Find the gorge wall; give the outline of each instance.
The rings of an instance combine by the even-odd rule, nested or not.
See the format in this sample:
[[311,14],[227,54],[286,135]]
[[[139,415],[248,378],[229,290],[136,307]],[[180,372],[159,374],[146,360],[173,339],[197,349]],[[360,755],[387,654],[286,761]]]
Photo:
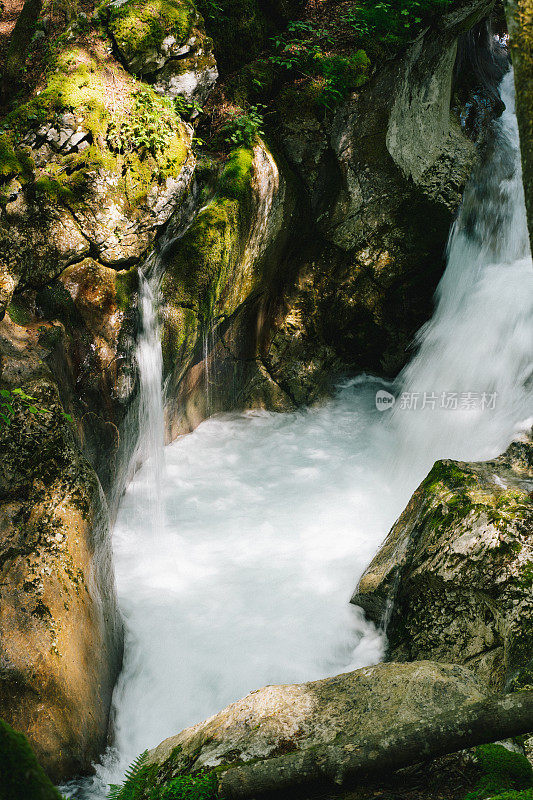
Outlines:
[[[55,779],[87,769],[105,741],[111,690],[121,661],[121,630],[115,605],[108,528],[129,473],[137,434],[138,375],[132,354],[138,328],[138,271],[154,248],[163,269],[161,300],[167,440],[173,439],[216,411],[260,407],[283,411],[327,397],[338,375],[368,370],[390,378],[404,365],[412,335],[430,315],[432,295],[442,272],[446,237],[483,139],[483,119],[499,112],[498,102],[456,68],[457,46],[491,13],[491,1],[466,0],[436,14],[393,51],[371,60],[360,55],[355,78],[331,107],[316,104],[312,87],[281,78],[272,62],[262,57],[271,34],[281,30],[300,4],[278,3],[271,14],[255,9],[247,36],[255,38],[248,59],[206,18],[212,42],[199,11],[189,2],[174,0],[154,17],[150,4],[132,0],[110,4],[68,26],[43,75],[23,101],[5,109],[0,136],[0,384],[14,409],[13,422],[1,430],[6,457],[0,492],[4,513],[0,549],[3,636],[0,654],[0,717],[27,733],[45,767]],[[217,125],[217,108],[267,101],[265,132],[237,142],[214,138],[198,155],[194,140],[207,124]],[[32,413],[13,389],[35,397],[43,413]],[[211,122],[199,121],[195,103],[204,103]],[[504,58],[492,51],[491,59],[501,71]],[[23,586],[25,602],[12,592],[12,585]],[[216,90],[218,49],[222,77]]]

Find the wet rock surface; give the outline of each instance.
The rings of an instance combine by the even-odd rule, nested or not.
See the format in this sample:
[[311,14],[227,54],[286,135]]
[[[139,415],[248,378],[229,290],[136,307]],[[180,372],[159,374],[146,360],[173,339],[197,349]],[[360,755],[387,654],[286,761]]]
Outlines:
[[422,658],[463,664],[474,670],[482,681],[493,689],[510,689],[531,683],[533,613],[531,536],[533,529],[533,444],[530,438],[512,443],[504,455],[492,461],[475,463],[439,461],[415,493],[361,580],[352,602],[363,607],[378,624],[388,617],[389,656],[394,660],[414,660]]
[[[137,331],[137,271],[155,243],[163,264],[161,305],[168,441],[191,429],[212,413],[237,408],[293,409],[326,397],[338,375],[368,369],[389,377],[403,365],[412,335],[430,315],[431,297],[443,270],[443,244],[478,152],[451,112],[456,39],[491,9],[485,0],[463,2],[399,55],[376,68],[371,81],[327,117],[280,96],[274,105],[281,124],[270,147],[258,136],[253,144],[208,154],[198,176],[198,195],[187,209],[196,164],[192,126],[182,120],[180,108],[207,99],[219,72],[199,9],[186,0],[158,4],[129,0],[107,4],[97,15],[101,26],[62,52],[39,92],[12,115],[0,136],[0,388],[24,387],[51,414],[33,415],[18,408],[11,428],[0,431],[6,455],[0,466],[0,499],[3,517],[0,539],[0,612],[5,630],[0,650],[0,715],[26,732],[43,763],[57,779],[84,771],[104,746],[111,690],[120,661],[121,639],[109,559],[108,527],[123,487],[136,438],[138,375],[132,354]],[[397,714],[421,712],[417,704],[444,686],[450,697],[465,698],[478,692],[467,673],[455,667],[392,665],[353,680],[368,692],[367,678],[408,699]],[[256,52],[301,4],[282,1],[240,20],[222,52],[225,63],[242,63],[242,48]],[[324,734],[310,698],[315,690],[278,686],[241,705],[262,720],[261,704],[278,703],[289,730],[301,721],[305,746]],[[287,731],[266,728],[263,744],[249,731],[239,740],[237,710],[227,717],[227,735],[243,750],[283,748]],[[330,691],[339,693],[339,705],[324,712],[333,730],[345,723],[341,697],[362,698],[342,675],[315,691],[325,704]],[[416,651],[440,660],[442,654],[429,642]],[[194,741],[205,742],[199,725]]]
[[40,412],[16,405],[11,424],[0,429],[1,464],[0,473],[0,625],[2,632],[0,651],[0,707],[3,720],[26,733],[42,765],[56,782],[76,772],[86,772],[105,744],[112,689],[121,664],[122,630],[116,605],[110,547],[107,504],[96,474],[77,449],[71,423],[63,414],[56,385],[44,359],[47,351],[39,345],[37,327],[28,330],[5,319],[0,326],[1,379],[3,387],[24,387]]

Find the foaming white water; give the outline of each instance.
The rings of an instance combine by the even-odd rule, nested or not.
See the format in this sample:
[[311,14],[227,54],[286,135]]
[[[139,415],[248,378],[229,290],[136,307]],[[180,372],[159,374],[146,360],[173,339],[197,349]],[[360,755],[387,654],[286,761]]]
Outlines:
[[[97,769],[97,777],[72,792],[77,797],[103,798],[107,782],[119,780],[129,762],[144,749],[206,717],[251,690],[267,683],[305,681],[378,661],[383,651],[383,636],[347,601],[356,583],[413,490],[436,458],[484,459],[504,449],[522,420],[532,414],[533,272],[528,249],[518,155],[518,136],[512,106],[512,76],[505,78],[502,95],[509,108],[496,127],[493,159],[472,183],[450,240],[448,268],[439,288],[437,309],[432,321],[420,332],[418,353],[398,381],[396,395],[417,396],[417,409],[402,408],[398,398],[394,412],[377,412],[374,399],[380,383],[365,376],[344,385],[335,401],[322,408],[293,414],[250,413],[215,417],[166,449],[167,467],[161,482],[160,501],[167,522],[153,537],[153,506],[145,502],[145,487],[154,479],[149,464],[137,473],[122,502],[114,537],[118,592],[128,632],[124,668],[114,696],[116,745]],[[441,394],[457,393],[458,408],[440,409]],[[487,406],[461,409],[467,393]]]
[[[346,385],[335,402],[320,409],[286,415],[263,412],[217,416],[166,448],[166,472],[161,491],[167,523],[155,540],[148,533],[151,511],[144,501],[145,470],[138,471],[123,500],[114,535],[118,590],[127,630],[125,665],[115,693],[117,762],[112,752],[98,772],[105,782],[118,779],[135,755],[175,732],[206,717],[255,688],[269,683],[311,680],[379,661],[383,653],[383,637],[348,601],[356,581],[375,552],[377,542],[402,507],[388,486],[374,480],[381,460],[375,444],[379,422],[374,397],[381,384],[361,378]],[[93,797],[102,797],[96,780]]]

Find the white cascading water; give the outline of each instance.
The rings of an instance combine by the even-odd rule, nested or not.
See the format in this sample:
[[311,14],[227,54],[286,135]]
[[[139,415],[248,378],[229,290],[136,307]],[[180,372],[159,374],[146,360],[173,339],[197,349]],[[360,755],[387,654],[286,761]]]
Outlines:
[[162,390],[162,353],[157,309],[160,279],[159,260],[155,253],[139,272],[139,310],[140,324],[135,358],[137,362],[139,378],[139,438],[132,461],[133,470],[143,464],[142,472],[136,479],[136,490],[146,508],[150,508],[149,528],[157,535],[164,527],[164,511],[162,497],[165,469],[163,397]]
[[[216,416],[166,449],[166,471],[159,474],[148,464],[137,473],[122,502],[114,535],[118,595],[126,625],[125,665],[114,695],[115,742],[93,779],[71,788],[71,797],[103,798],[108,783],[120,780],[128,763],[145,749],[212,714],[253,689],[269,683],[305,681],[377,662],[383,655],[384,637],[348,601],[354,586],[412,492],[436,458],[482,459],[499,454],[533,412],[532,364],[533,340],[533,273],[526,228],[511,74],[502,83],[502,97],[508,108],[496,125],[494,156],[468,188],[463,209],[450,237],[448,266],[437,293],[438,304],[432,321],[420,332],[418,353],[393,388],[366,376],[345,383],[335,400],[324,407],[285,415],[263,412]],[[139,365],[160,369],[155,312],[144,311],[145,333],[139,344]],[[161,480],[157,502],[167,523],[154,533],[155,505],[146,503],[146,485]],[[376,390],[387,390],[398,397],[393,412],[376,410]],[[159,374],[158,395],[147,392],[146,427],[161,409]],[[451,408],[440,409],[441,396]]]

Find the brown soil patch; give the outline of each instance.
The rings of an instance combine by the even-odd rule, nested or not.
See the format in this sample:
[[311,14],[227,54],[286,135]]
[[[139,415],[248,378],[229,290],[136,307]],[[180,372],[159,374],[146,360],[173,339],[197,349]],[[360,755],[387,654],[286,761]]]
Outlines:
[[13,29],[17,18],[23,6],[23,0],[0,0],[0,48],[2,43],[10,34]]

